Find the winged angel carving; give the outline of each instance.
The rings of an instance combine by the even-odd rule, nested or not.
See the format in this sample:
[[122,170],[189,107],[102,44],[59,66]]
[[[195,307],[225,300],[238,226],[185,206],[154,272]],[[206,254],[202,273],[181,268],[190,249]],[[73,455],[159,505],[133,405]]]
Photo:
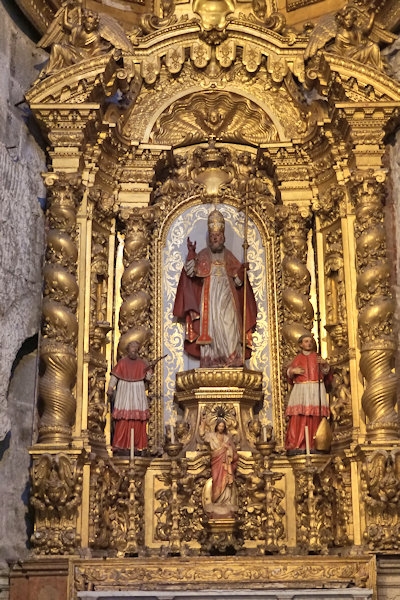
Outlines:
[[369,16],[362,13],[353,5],[348,5],[336,13],[327,15],[320,20],[312,32],[305,53],[306,60],[316,54],[318,50],[325,47],[328,52],[334,52],[380,70],[384,69],[385,65],[382,59],[378,43],[384,42],[389,43],[394,41],[395,37],[375,22],[375,12],[371,12]]
[[108,15],[98,13],[91,10],[83,9],[76,1],[66,0],[57,12],[45,35],[39,41],[38,46],[45,49],[51,48],[49,61],[41,73],[40,77],[44,78],[57,72],[61,69],[91,58],[107,53],[114,48],[127,53],[133,53],[133,46],[126,33],[116,20]]
[[67,456],[61,454],[55,457],[44,454],[33,467],[32,472],[32,493],[31,502],[35,509],[44,517],[51,517],[52,516],[56,518],[69,517],[79,503],[80,499],[82,478],[79,470],[73,466]]
[[398,507],[400,499],[400,452],[396,451],[389,453],[382,450],[374,453],[363,466],[361,476],[365,483],[365,499],[367,503],[371,508],[378,507],[382,507],[382,505]]
[[183,145],[201,142],[208,138],[228,141],[260,143],[266,141],[274,141],[278,138],[275,126],[262,110],[249,100],[237,97],[228,97],[224,91],[207,97],[192,95],[189,99],[191,112],[186,110],[186,104],[182,101],[177,101],[158,120],[154,129],[154,141],[161,143],[171,140],[173,134],[173,145]]

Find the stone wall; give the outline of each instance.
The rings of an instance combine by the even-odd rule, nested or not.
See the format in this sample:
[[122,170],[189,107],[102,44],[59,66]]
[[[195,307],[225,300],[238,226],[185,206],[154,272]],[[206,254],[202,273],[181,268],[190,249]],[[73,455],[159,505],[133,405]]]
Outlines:
[[24,102],[24,94],[39,72],[34,68],[46,58],[45,52],[37,50],[33,41],[21,31],[15,15],[10,15],[4,4],[0,3],[0,229],[0,329],[2,336],[0,347],[0,477],[2,492],[2,508],[0,512],[0,599],[7,598],[7,560],[24,558],[27,554],[27,541],[29,534],[28,494],[30,458],[27,449],[31,444],[35,413],[36,359],[37,339],[41,313],[42,265],[44,249],[44,215],[40,202],[44,202],[45,194],[41,174],[45,169],[45,154],[27,128],[28,111]]

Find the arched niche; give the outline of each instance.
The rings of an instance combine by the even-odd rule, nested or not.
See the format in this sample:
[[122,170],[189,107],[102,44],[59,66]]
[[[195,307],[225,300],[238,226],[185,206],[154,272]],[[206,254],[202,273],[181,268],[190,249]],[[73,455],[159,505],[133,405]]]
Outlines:
[[[239,210],[241,198],[237,197],[224,198],[224,202],[201,202],[201,198],[195,196],[188,199],[167,216],[158,230],[155,249],[155,264],[159,265],[154,288],[155,316],[154,321],[158,326],[156,332],[156,342],[160,355],[168,354],[163,363],[162,376],[158,383],[158,393],[163,398],[164,422],[168,423],[178,408],[174,407],[175,379],[176,373],[200,367],[198,361],[184,353],[184,325],[173,316],[173,307],[177,286],[182,268],[187,255],[187,238],[197,243],[196,252],[206,246],[208,213],[216,207],[225,217],[226,247],[232,251],[239,260],[244,261],[243,245],[245,222],[244,213]],[[280,307],[277,295],[277,249],[278,240],[274,235],[273,227],[250,208],[247,228],[249,277],[257,303],[257,324],[253,339],[253,353],[246,366],[263,374],[263,388],[264,400],[260,415],[263,421],[273,423],[276,432],[282,432],[282,399],[280,385],[279,331]]]

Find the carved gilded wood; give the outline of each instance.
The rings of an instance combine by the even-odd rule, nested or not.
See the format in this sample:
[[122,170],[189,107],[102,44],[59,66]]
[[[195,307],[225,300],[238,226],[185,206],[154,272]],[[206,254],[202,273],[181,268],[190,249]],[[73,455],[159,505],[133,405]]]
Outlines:
[[[299,582],[305,574],[301,554],[325,555],[308,581],[320,584],[331,576],[347,583],[375,587],[367,564],[350,559],[340,568],[329,554],[398,549],[399,427],[396,399],[394,301],[391,285],[393,266],[387,251],[384,209],[386,198],[385,137],[398,128],[400,91],[377,46],[392,43],[397,6],[389,0],[380,13],[378,3],[352,2],[347,34],[343,29],[343,3],[299,3],[328,9],[326,38],[316,17],[315,27],[294,28],[284,17],[296,12],[297,3],[287,3],[284,16],[273,3],[243,3],[242,9],[223,1],[211,20],[205,0],[192,7],[162,3],[154,9],[143,3],[121,27],[119,10],[93,19],[91,32],[81,30],[89,17],[77,4],[59,12],[43,41],[50,46],[51,63],[25,96],[49,144],[49,195],[39,393],[39,439],[31,450],[33,458],[31,499],[35,512],[34,550],[37,555],[78,554],[88,547],[95,557],[122,558],[111,567],[77,561],[71,573],[71,594],[92,586],[110,585],[118,570],[120,586],[129,586],[143,572],[122,557],[147,553],[152,556],[213,554],[272,555],[279,585]],[[194,232],[202,246],[207,215],[213,205],[220,206],[236,244],[243,239],[245,213],[248,217],[249,275],[258,303],[258,319],[250,368],[207,372],[187,362],[182,349],[182,331],[172,317],[173,296],[186,253],[185,240]],[[324,355],[328,355],[335,375],[330,393],[334,440],[329,454],[285,456],[286,363],[292,358],[300,333],[313,330]],[[143,353],[151,359],[168,353],[150,385],[149,456],[129,460],[112,455],[110,413],[104,390],[111,367],[133,338],[143,343]],[[199,436],[199,418],[203,412],[210,421],[222,412],[239,451],[235,481],[239,503],[235,516],[222,521],[207,515],[205,498],[210,474],[210,452]],[[254,570],[259,585],[273,575],[268,562]],[[250,579],[237,567],[228,583],[243,587]],[[203,584],[217,579],[204,563],[199,572]],[[173,562],[168,578],[190,583]],[[290,564],[279,555],[290,551]],[[366,18],[369,6],[375,19]]]

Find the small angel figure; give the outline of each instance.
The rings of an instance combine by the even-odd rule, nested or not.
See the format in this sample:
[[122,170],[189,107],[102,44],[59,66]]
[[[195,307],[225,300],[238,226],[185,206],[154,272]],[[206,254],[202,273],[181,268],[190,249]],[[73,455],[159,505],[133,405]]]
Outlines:
[[255,177],[255,167],[252,160],[251,154],[248,152],[243,152],[238,155],[237,160],[237,174],[238,190],[244,195],[249,189],[250,184],[250,180]]
[[64,68],[85,60],[107,53],[114,47],[129,53],[133,53],[133,46],[120,25],[112,17],[82,8],[74,2],[68,0],[61,6],[47,32],[37,45],[45,49],[51,47],[49,62],[41,73],[40,78],[48,76]]
[[358,23],[356,10],[350,7],[345,7],[336,14],[337,31],[335,41],[331,49],[338,53],[342,54],[365,64],[370,64],[378,69],[383,69],[383,63],[381,58],[379,46],[368,38],[370,34],[374,23],[375,13],[371,13],[370,18],[365,27],[360,26]]
[[333,15],[328,15],[319,21],[312,33],[304,55],[306,60],[315,55],[318,50],[325,47],[328,52],[333,52],[371,66],[382,71],[385,65],[382,59],[378,42],[388,42],[393,41],[393,35],[375,23],[375,12],[371,12],[368,19],[353,6],[348,5]]

